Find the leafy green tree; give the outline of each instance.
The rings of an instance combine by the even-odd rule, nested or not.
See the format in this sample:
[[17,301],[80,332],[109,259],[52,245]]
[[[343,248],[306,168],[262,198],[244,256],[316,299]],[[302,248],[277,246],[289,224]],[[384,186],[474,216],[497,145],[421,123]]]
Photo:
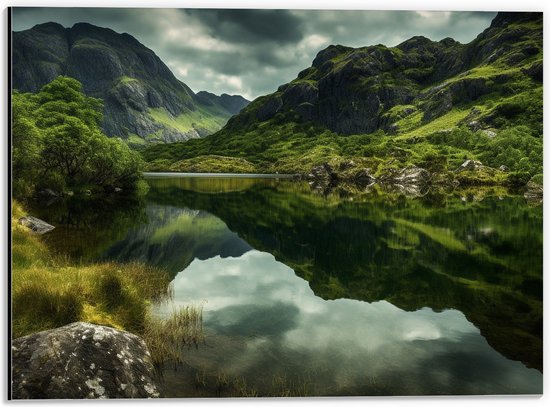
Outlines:
[[14,196],[27,196],[31,194],[35,186],[35,181],[39,171],[38,161],[42,142],[40,132],[32,119],[32,113],[36,108],[36,104],[31,94],[23,94],[16,91],[12,96],[12,115],[13,119],[12,124],[12,184]]
[[[25,196],[30,195],[35,187],[46,187],[61,190],[67,186],[72,188],[93,187],[135,189],[143,163],[138,153],[132,150],[119,139],[111,139],[102,134],[101,127],[103,103],[100,99],[89,97],[84,94],[80,82],[72,78],[60,76],[42,88],[37,95],[13,93],[13,119],[12,128],[13,146],[14,196]],[[21,181],[15,182],[16,178]]]

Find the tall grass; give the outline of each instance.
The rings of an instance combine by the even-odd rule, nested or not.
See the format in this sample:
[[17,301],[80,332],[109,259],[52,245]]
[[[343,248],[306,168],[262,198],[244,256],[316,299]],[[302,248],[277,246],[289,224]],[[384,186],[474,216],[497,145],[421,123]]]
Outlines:
[[203,328],[203,311],[202,306],[193,306],[189,305],[177,308],[174,308],[168,317],[164,317],[153,315],[148,315],[145,326],[143,337],[149,348],[154,365],[159,371],[165,363],[170,361],[174,363],[174,368],[177,369],[177,365],[183,361],[183,353],[186,347],[192,346],[196,347],[205,340]]

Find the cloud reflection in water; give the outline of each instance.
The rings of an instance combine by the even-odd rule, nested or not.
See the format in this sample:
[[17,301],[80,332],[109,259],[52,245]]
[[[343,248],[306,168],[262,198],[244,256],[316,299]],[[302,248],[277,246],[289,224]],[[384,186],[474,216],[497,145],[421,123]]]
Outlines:
[[457,309],[435,312],[428,308],[406,312],[385,301],[370,303],[347,299],[327,300],[316,297],[306,281],[296,276],[292,269],[276,260],[271,254],[252,250],[239,257],[222,258],[218,256],[205,260],[196,259],[173,280],[176,304],[200,303],[205,300],[205,327],[219,337],[242,338],[242,345],[217,356],[209,362],[219,369],[254,380],[283,372],[298,377],[315,375],[315,392],[321,394],[395,394],[528,393],[541,391],[543,377],[538,371],[525,368],[521,363],[508,360],[492,349],[474,326]]

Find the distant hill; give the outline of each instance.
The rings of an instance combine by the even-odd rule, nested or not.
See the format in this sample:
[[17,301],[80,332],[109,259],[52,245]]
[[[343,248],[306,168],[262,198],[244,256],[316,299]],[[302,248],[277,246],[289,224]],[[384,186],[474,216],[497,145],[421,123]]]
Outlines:
[[36,92],[44,85],[60,75],[70,76],[81,81],[87,94],[104,100],[104,116],[103,129],[107,135],[120,137],[136,144],[145,144],[149,142],[166,142],[183,141],[208,135],[220,129],[231,116],[239,112],[249,102],[240,96],[216,95],[204,92],[195,93],[185,84],[177,79],[157,55],[129,34],[120,34],[108,29],[81,22],[68,29],[56,23],[44,23],[24,31],[13,33],[13,88],[23,92]]

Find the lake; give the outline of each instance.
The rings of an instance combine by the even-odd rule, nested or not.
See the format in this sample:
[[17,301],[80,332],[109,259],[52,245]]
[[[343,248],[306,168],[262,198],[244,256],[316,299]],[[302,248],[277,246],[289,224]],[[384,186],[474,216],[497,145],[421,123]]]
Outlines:
[[[476,189],[445,194],[432,192],[416,199],[388,193],[377,187],[357,195],[341,190],[321,193],[311,190],[307,183],[274,177],[200,177],[163,175],[148,178],[150,189],[145,199],[74,199],[34,208],[33,213],[58,227],[44,238],[52,249],[85,262],[107,260],[147,262],[166,269],[172,277],[175,304],[202,306],[206,337],[203,345],[184,349],[184,364],[166,363],[163,385],[167,397],[199,397],[241,395],[306,396],[341,395],[542,394],[542,206],[530,206],[522,196],[509,195],[500,190]],[[152,311],[162,316],[170,310],[155,304]]]

